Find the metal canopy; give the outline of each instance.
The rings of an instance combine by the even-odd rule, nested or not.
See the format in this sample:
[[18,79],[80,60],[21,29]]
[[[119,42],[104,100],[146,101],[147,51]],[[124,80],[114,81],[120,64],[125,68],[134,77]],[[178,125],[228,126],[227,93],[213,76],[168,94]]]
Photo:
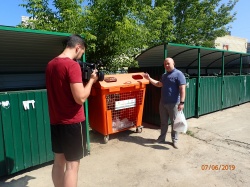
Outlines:
[[208,48],[197,46],[191,46],[179,44],[169,43],[166,46],[166,52],[164,49],[164,44],[154,47],[150,48],[139,55],[136,59],[138,62],[140,67],[147,67],[162,66],[164,58],[164,50],[167,57],[172,57],[175,61],[176,67],[181,68],[190,69],[194,69],[198,68],[199,64],[199,58],[198,53],[200,50],[200,68],[205,69],[215,69],[223,67],[222,62],[223,56],[224,54],[224,60],[225,68],[236,67],[240,67],[240,59],[242,55],[242,62],[243,66],[245,65],[249,65],[248,57],[250,54],[248,53],[243,53],[231,51],[221,50],[213,48]]
[[47,64],[50,60],[61,53],[63,49],[62,41],[70,34],[55,32],[51,32],[35,30],[15,28],[14,27],[0,26],[0,43],[1,41],[0,50],[0,74],[17,73],[25,73],[44,72]]
[[24,90],[25,89],[40,89],[45,88],[45,70],[48,62],[56,56],[58,56],[64,48],[62,41],[63,42],[69,34],[56,32],[50,32],[37,30],[23,29],[5,26],[0,26],[0,91]]

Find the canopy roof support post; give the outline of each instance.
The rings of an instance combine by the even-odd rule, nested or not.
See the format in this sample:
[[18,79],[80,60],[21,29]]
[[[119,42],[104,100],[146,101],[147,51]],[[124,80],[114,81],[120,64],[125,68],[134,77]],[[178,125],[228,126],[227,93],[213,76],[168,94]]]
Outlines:
[[242,54],[240,54],[240,75],[242,75],[242,65],[243,61],[242,58]]
[[[164,43],[164,57],[163,55],[164,61],[166,59],[168,54],[167,47],[167,43]],[[166,73],[166,70],[164,66],[165,71]]]
[[201,58],[200,47],[198,50],[198,55],[197,53],[198,57],[198,73],[197,88],[197,100],[196,111],[196,115],[197,119],[199,117],[200,109],[200,83],[201,75],[200,77],[201,73]]
[[224,92],[224,82],[225,84],[224,80],[225,66],[225,59],[224,52],[222,52],[222,67],[221,72],[222,76],[221,81],[221,109],[225,108],[224,107],[224,96],[223,98]]
[[166,53],[168,53],[167,48],[167,43],[164,43],[164,58],[163,56],[164,60],[166,59],[168,54]]
[[[89,155],[90,153],[90,141],[89,128],[90,124],[89,126],[89,120],[88,105],[88,99],[87,99],[84,104],[85,108],[86,125],[86,133],[87,149]],[[82,57],[82,61],[85,62],[86,62],[86,57],[85,52]]]

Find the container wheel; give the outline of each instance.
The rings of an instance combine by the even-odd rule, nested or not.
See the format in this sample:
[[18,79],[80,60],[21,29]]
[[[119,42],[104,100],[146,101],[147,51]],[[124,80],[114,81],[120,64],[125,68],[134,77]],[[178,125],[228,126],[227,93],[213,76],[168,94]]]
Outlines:
[[143,132],[142,131],[142,128],[144,127],[138,127],[137,129],[136,127],[136,132],[139,133]]
[[109,135],[105,135],[107,136],[104,136],[104,142],[105,144],[108,143],[109,137]]

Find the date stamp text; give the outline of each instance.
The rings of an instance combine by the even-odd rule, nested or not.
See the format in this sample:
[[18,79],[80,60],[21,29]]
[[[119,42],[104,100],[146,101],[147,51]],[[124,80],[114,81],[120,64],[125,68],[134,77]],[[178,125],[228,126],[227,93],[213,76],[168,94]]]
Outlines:
[[236,166],[235,165],[225,164],[219,164],[215,165],[211,164],[203,164],[205,165],[201,165],[201,169],[204,170],[227,170],[225,171],[230,170],[235,170],[236,168]]

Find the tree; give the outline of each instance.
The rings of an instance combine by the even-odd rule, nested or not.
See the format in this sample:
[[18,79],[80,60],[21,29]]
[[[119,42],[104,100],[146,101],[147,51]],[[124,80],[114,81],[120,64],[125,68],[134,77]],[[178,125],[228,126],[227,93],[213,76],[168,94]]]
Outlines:
[[20,27],[32,28],[35,29],[53,31],[72,33],[78,33],[80,34],[84,32],[86,25],[80,26],[84,21],[83,11],[82,6],[83,0],[53,0],[52,4],[54,8],[50,8],[49,3],[52,1],[46,0],[22,0],[28,3],[19,5],[26,8],[27,13],[31,15],[30,18],[32,18],[29,25],[25,26],[20,24]]
[[26,8],[26,12],[31,15],[30,18],[29,22],[26,24],[22,24],[18,26],[21,27],[32,29],[35,29],[48,30],[52,31],[56,29],[53,29],[52,25],[54,25],[54,20],[55,22],[54,15],[54,14],[51,8],[50,10],[49,6],[48,0],[36,0],[32,1],[26,0],[22,0],[27,2],[27,4],[21,4],[19,5],[25,8]]
[[204,1],[196,0],[175,0],[175,6],[173,16],[173,20],[175,27],[173,31],[175,34],[175,40],[172,42],[193,45],[199,45],[209,47],[214,47],[214,40],[218,37],[225,36],[229,32],[230,27],[226,25],[235,20],[236,13],[230,14],[235,5],[239,0],[233,0],[235,1],[230,0],[227,5],[223,4],[219,5],[221,0],[202,0]]
[[[96,36],[96,40],[94,42],[93,49],[87,54],[89,59],[95,61],[101,59],[104,64],[109,70],[114,71],[120,67],[134,65],[133,56],[137,53],[137,49],[143,48],[145,44],[145,38],[146,34],[144,25],[139,25],[138,20],[135,16],[133,12],[133,7],[136,7],[137,1],[135,0],[100,0],[96,1],[91,1],[90,7],[87,14],[87,22],[88,28],[91,33]],[[120,55],[124,56],[125,53],[128,60],[124,60],[120,61]],[[92,43],[91,41],[88,43]]]
[[165,42],[174,40],[175,37],[173,32],[174,26],[171,16],[174,6],[174,5],[173,1],[159,1],[155,0],[153,5],[151,1],[151,3],[143,6],[141,11],[137,12],[137,15],[140,21],[139,23],[144,25],[145,30],[146,34],[147,32],[146,43],[149,47],[164,43]]
[[120,67],[127,66],[135,66],[134,56],[141,52],[144,49],[167,42],[195,45],[200,45],[208,47],[213,47],[215,38],[226,35],[231,27],[227,25],[235,19],[236,13],[230,14],[238,0],[231,0],[226,4],[221,4],[221,0],[173,0],[169,1],[163,0],[91,0],[87,1],[79,0],[23,0],[27,3],[22,5],[33,18],[30,25],[20,25],[22,27],[53,31],[81,34],[85,36],[89,47],[87,55],[88,60],[94,62],[101,59],[105,66],[108,70],[115,71]]

